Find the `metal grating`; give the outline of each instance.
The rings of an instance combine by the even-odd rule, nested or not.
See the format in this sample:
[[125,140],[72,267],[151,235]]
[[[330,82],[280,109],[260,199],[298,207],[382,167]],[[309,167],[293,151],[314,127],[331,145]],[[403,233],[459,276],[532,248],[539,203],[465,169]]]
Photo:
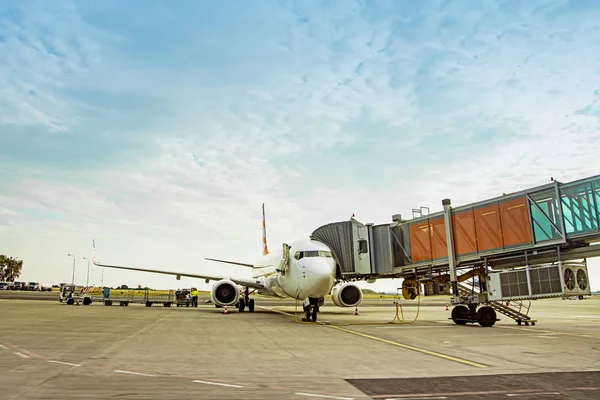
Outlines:
[[505,273],[501,273],[500,276],[501,289],[502,297],[509,297],[528,296],[529,294],[526,271],[521,270],[519,271],[510,271]]
[[537,295],[543,294],[560,293],[562,292],[562,287],[559,268],[558,264],[551,266],[535,268],[530,270],[532,294]]

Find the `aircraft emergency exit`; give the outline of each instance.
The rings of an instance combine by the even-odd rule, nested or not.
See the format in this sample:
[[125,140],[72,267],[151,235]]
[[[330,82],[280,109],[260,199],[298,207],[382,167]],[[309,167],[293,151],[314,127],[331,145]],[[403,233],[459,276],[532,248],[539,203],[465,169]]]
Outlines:
[[341,307],[353,307],[359,305],[363,298],[361,289],[353,283],[343,282],[338,274],[334,255],[328,246],[316,240],[302,239],[288,243],[283,243],[281,247],[269,253],[267,246],[265,216],[263,203],[263,218],[262,222],[263,238],[263,256],[253,264],[207,258],[209,260],[252,268],[252,279],[178,272],[104,264],[97,261],[94,241],[93,250],[93,264],[102,267],[174,275],[179,279],[183,277],[199,278],[207,281],[216,281],[211,290],[211,301],[218,306],[236,306],[241,313],[247,307],[250,312],[254,312],[255,302],[249,295],[256,293],[281,298],[290,298],[302,301],[305,314],[305,320],[314,322],[327,294],[331,294],[334,305]]

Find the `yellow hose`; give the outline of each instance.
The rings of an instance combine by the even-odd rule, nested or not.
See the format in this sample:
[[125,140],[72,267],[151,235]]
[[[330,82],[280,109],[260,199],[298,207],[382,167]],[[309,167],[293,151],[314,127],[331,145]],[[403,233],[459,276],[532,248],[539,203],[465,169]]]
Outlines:
[[[356,322],[336,324],[317,321],[320,325],[337,326],[366,325],[377,325],[400,324],[411,324],[415,322],[418,318],[420,311],[420,295],[417,296],[417,312],[413,320],[409,321],[406,321],[404,315],[402,306],[400,303],[400,296],[396,295],[394,298],[395,302],[395,314],[394,318],[390,321],[386,322]],[[294,315],[296,323],[301,324],[314,324],[314,322],[306,321],[302,321],[298,319],[298,300],[296,300],[295,307]]]

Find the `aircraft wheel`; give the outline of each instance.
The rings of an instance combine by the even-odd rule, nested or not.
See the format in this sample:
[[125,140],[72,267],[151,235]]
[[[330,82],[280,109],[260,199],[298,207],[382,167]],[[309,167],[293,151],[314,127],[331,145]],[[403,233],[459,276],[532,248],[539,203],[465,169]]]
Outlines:
[[249,299],[248,304],[248,308],[249,312],[254,312],[255,304],[255,300],[253,299]]
[[466,306],[462,305],[457,305],[459,306],[455,306],[452,310],[451,317],[454,323],[460,325],[464,325],[468,322],[460,319],[468,318],[469,314],[469,310]]
[[239,301],[238,308],[239,312],[243,312],[245,308],[245,300],[242,298],[241,297]]
[[310,319],[311,317],[310,306],[306,306],[304,312],[305,310],[305,318],[303,318],[303,321],[308,321],[312,320]]
[[312,313],[312,322],[316,322],[317,320],[318,309],[315,305],[315,307],[313,307],[312,311],[311,315]]

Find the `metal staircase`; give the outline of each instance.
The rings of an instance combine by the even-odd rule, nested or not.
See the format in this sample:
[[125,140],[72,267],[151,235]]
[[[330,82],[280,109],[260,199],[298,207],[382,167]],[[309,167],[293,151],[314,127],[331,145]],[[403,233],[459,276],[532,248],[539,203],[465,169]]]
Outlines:
[[[526,325],[535,325],[536,320],[534,320],[528,315],[531,305],[531,301],[527,301],[526,305],[524,301],[516,300],[503,302],[501,301],[490,301],[486,303],[497,312],[507,316],[515,321],[519,326],[523,323]],[[459,294],[462,296],[471,296],[479,293],[478,288],[468,286],[463,283],[458,283]]]

